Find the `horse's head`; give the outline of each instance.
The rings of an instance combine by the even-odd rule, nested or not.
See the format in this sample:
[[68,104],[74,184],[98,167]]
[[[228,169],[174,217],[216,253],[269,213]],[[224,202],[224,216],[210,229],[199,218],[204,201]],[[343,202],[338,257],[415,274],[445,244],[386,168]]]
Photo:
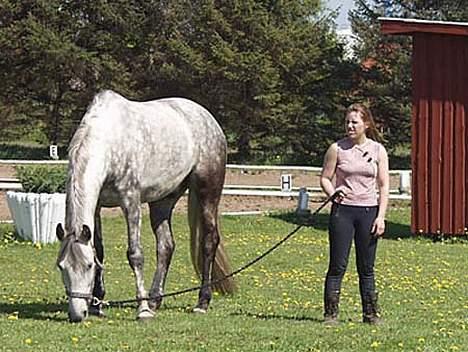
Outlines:
[[57,259],[57,264],[62,274],[62,278],[69,301],[68,313],[70,321],[75,322],[79,322],[85,319],[88,313],[88,306],[93,298],[93,290],[95,277],[96,267],[101,265],[96,256],[92,241],[91,242],[92,235],[91,231],[87,225],[83,225],[81,233],[69,233],[65,234],[61,224],[57,225],[56,234],[61,243],[61,247]]

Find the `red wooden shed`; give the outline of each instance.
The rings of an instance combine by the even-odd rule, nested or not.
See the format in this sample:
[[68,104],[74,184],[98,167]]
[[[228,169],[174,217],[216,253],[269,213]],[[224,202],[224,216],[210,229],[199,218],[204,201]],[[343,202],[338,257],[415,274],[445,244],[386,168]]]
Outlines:
[[413,233],[453,235],[467,234],[468,224],[468,68],[468,23],[388,18],[380,18],[381,30],[384,34],[411,35],[413,39],[412,68],[412,199],[412,216],[411,229]]

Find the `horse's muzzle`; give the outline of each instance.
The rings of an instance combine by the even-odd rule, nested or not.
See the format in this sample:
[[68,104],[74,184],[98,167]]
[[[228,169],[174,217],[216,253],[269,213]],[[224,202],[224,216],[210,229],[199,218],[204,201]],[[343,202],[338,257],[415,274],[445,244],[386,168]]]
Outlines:
[[69,321],[72,323],[79,323],[83,321],[87,318],[88,314],[88,312],[86,311],[82,311],[80,315],[76,315],[69,313]]
[[73,323],[78,323],[83,321],[87,318],[88,314],[88,305],[87,300],[83,299],[78,299],[74,298],[69,300],[68,315],[69,321]]

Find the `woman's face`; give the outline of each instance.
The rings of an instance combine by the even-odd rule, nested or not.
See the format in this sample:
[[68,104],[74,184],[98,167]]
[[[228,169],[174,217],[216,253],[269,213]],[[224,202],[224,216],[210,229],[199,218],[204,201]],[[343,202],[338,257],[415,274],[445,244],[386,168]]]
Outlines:
[[360,112],[351,111],[346,117],[345,123],[346,127],[347,136],[354,140],[358,140],[365,136],[368,126],[363,120]]

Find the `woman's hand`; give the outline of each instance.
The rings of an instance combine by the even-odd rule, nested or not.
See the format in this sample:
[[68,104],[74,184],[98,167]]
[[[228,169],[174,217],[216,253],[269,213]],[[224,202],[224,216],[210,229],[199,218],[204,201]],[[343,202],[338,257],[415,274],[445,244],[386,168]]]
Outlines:
[[344,199],[346,197],[346,193],[345,191],[341,189],[336,189],[333,195],[333,199],[335,203],[341,203]]
[[383,218],[377,217],[374,221],[372,228],[372,233],[374,237],[382,237],[385,231],[385,221]]

